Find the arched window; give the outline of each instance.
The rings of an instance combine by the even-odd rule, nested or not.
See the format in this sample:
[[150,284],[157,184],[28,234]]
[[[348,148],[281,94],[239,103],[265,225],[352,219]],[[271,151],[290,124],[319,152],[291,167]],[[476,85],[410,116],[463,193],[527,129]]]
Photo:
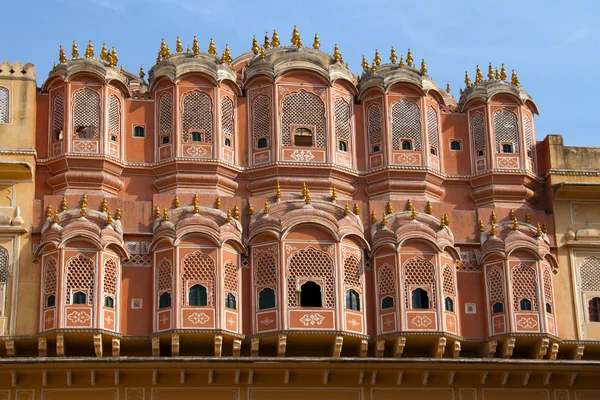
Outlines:
[[545,305],[546,309],[546,311],[548,314],[552,314],[552,305],[550,303],[546,303]]
[[197,284],[190,287],[189,292],[188,301],[188,305],[193,306],[207,306],[207,288],[201,285]]
[[159,297],[159,307],[160,309],[170,307],[171,305],[171,297],[170,293],[166,292],[163,292]]
[[373,104],[369,107],[367,117],[368,121],[367,122],[368,136],[370,147],[372,148],[372,152],[379,152],[382,141],[382,115],[381,106],[378,104]]
[[420,116],[419,106],[415,103],[404,99],[404,100],[394,103],[391,108],[391,131],[393,150],[407,150],[401,142],[405,139],[410,139],[412,142],[410,148],[420,152],[422,143]]
[[461,142],[456,140],[452,141],[451,141],[450,145],[450,149],[453,150],[457,151],[461,150]]
[[301,286],[300,299],[300,307],[322,307],[322,299],[321,286],[313,281],[308,281]]
[[259,149],[263,148],[267,148],[268,146],[268,142],[267,138],[262,137],[264,138],[259,138],[257,141],[257,148]]
[[1,87],[0,88],[0,124],[5,124],[9,123],[9,93],[8,89]]
[[200,132],[191,132],[191,141],[194,142],[200,142],[202,140],[202,136]]
[[521,299],[520,302],[520,310],[523,311],[531,311],[532,309],[532,305],[531,300],[527,299]]
[[46,301],[46,306],[47,308],[54,307],[55,305],[55,296],[53,295],[48,295]]
[[505,109],[497,111],[494,115],[494,131],[496,143],[496,151],[499,153],[518,153],[518,133],[517,118],[514,112]]
[[451,297],[446,297],[444,301],[446,311],[454,312],[454,303]]
[[53,120],[52,124],[53,128],[54,140],[60,140],[63,138],[64,126],[64,97],[62,93],[58,93],[54,98],[53,111]]
[[87,296],[85,293],[78,291],[74,293],[73,292],[72,304],[87,304]]
[[163,136],[161,140],[161,142],[164,146],[164,144],[169,144],[170,140],[170,137],[168,136]]
[[227,294],[225,297],[225,308],[236,310],[237,308],[236,301],[236,297],[231,293],[227,293]]
[[344,141],[340,140],[338,143],[338,148],[340,151],[347,152],[347,143]]
[[213,120],[212,105],[212,101],[210,97],[207,93],[201,92],[197,90],[187,94],[183,97],[181,119],[182,117],[182,138],[184,142],[193,141],[201,141],[199,140],[194,140],[193,132],[202,133],[202,138],[203,142],[208,144],[212,143],[212,126]]
[[145,137],[145,128],[142,126],[135,126],[133,136],[136,137]]
[[390,309],[394,307],[394,301],[393,297],[389,296],[387,296],[383,298],[381,302],[381,310]]
[[374,153],[379,152],[380,150],[380,146],[373,146],[372,151]]
[[274,308],[276,306],[275,299],[275,290],[271,288],[265,288],[260,291],[258,301],[259,305],[258,306],[259,310],[262,310]]
[[81,90],[77,90],[73,96],[73,120],[74,130],[78,138],[88,138],[98,137],[100,124],[100,97],[99,92],[86,88]]
[[345,294],[346,298],[346,309],[358,311],[360,311],[360,299],[359,295],[355,290],[351,289],[348,289]]
[[592,322],[600,322],[600,298],[596,297],[595,297],[588,301],[589,321]]
[[484,117],[481,112],[476,112],[471,119],[471,127],[473,134],[474,138],[474,142],[475,152],[478,158],[484,156],[485,142],[485,132]]
[[252,101],[252,124],[253,138],[256,144],[256,148],[266,148],[268,145],[268,140],[271,136],[271,100],[265,95],[262,94],[255,97]]
[[402,140],[401,144],[402,148],[402,150],[412,150],[412,142],[409,140]]
[[105,307],[114,308],[114,300],[113,298],[109,296],[105,296],[104,301],[104,305]]
[[430,309],[429,299],[429,295],[427,291],[421,288],[417,288],[411,292],[411,309]]
[[231,147],[231,139],[229,138],[225,138],[224,141],[224,145],[227,147]]
[[511,144],[506,143],[502,144],[502,153],[513,153],[513,148],[512,144]]
[[430,147],[430,154],[436,156],[437,156],[437,149],[434,147]]
[[322,99],[317,95],[302,89],[300,91],[286,95],[281,102],[281,144],[284,146],[295,146],[324,148],[327,131],[327,122],[325,118],[325,105]]
[[294,132],[294,145],[300,147],[313,147],[313,133],[311,129],[302,127],[297,127]]
[[503,303],[499,302],[497,302],[492,305],[492,311],[494,314],[499,313],[500,313],[504,312],[504,308]]

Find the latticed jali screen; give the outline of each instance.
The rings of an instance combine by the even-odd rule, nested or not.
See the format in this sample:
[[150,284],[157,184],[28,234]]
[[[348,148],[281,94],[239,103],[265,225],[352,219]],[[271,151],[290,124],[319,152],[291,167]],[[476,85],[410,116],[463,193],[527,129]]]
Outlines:
[[60,93],[55,96],[54,100],[53,109],[53,133],[57,133],[64,130],[64,95]]
[[273,286],[277,284],[277,278],[276,261],[275,256],[269,253],[263,253],[255,258],[253,263],[254,271],[254,279],[256,287]]
[[86,88],[75,92],[73,97],[74,105],[73,116],[74,130],[75,136],[78,136],[78,132],[83,128],[89,128],[93,137],[99,137],[100,121],[100,95],[95,91]]
[[5,88],[1,88],[0,86],[0,123],[4,124],[9,122],[9,93],[7,89]]
[[281,125],[282,135],[282,142],[284,146],[288,146],[292,145],[292,134],[291,129],[293,124],[304,125],[314,125],[316,128],[314,144],[321,149],[325,147],[326,126],[325,115],[325,107],[323,101],[317,96],[300,89],[300,92],[290,94],[285,97],[282,104],[282,121]]
[[120,104],[119,100],[116,95],[111,95],[109,103],[109,133],[116,134],[120,134],[121,130],[121,125]]
[[415,257],[406,261],[403,266],[405,286],[405,305],[407,309],[409,306],[408,298],[409,294],[409,287],[413,286],[418,286],[430,288],[430,297],[432,304],[432,308],[436,308],[435,287],[435,274],[434,265],[426,259],[419,257]]
[[206,143],[212,143],[212,105],[210,95],[197,91],[185,95],[183,99],[182,124],[182,137],[183,141],[190,141],[190,132],[194,130],[203,131],[204,135],[203,141]]
[[187,291],[188,287],[196,283],[206,286],[207,292],[207,300],[209,306],[214,306],[214,293],[215,271],[215,265],[214,261],[210,256],[199,251],[187,255],[182,259],[181,287],[185,289],[182,292],[182,304],[187,304]]
[[171,293],[172,287],[172,265],[169,260],[163,259],[159,264],[157,268],[157,285],[158,295],[163,294],[161,293],[167,292]]
[[420,151],[422,146],[421,131],[421,127],[419,113],[419,107],[413,102],[407,100],[403,100],[392,105],[391,110],[392,146],[394,150],[401,150],[401,139],[412,139],[413,150]]
[[484,118],[483,114],[478,112],[479,113],[475,113],[471,120],[471,126],[474,138],[475,148],[475,154],[477,157],[477,152],[485,149],[485,135]]
[[498,301],[503,302],[505,297],[504,282],[504,277],[501,268],[497,267],[493,267],[488,273],[488,278],[489,296],[491,301],[494,302]]
[[456,295],[455,291],[454,276],[453,270],[447,263],[443,268],[443,289],[444,293],[452,295]]
[[587,258],[582,261],[580,268],[581,290],[586,291],[600,291],[600,274],[597,272],[600,271],[600,259],[592,256]]
[[433,107],[429,106],[427,110],[427,125],[429,146],[437,149],[439,148],[438,139],[439,134],[438,133],[438,126],[437,113]]
[[69,259],[66,265],[66,304],[71,304],[71,294],[79,290],[86,292],[88,305],[91,305],[93,300],[94,284],[95,266],[92,260],[88,257],[82,254],[78,254],[78,255]]
[[520,301],[523,299],[527,299],[531,301],[533,311],[538,311],[537,282],[536,271],[530,266],[524,264],[520,264],[512,269],[513,306],[515,311],[520,311]]
[[160,135],[170,135],[172,131],[172,99],[170,94],[165,94],[160,97],[159,103],[159,108],[158,112],[159,116],[159,129]]
[[57,262],[56,258],[52,257],[46,261],[44,268],[44,293],[45,297],[52,295],[56,296],[57,292],[57,279],[58,271]]
[[382,142],[382,117],[381,106],[378,104],[374,104],[369,107],[368,112],[368,130],[369,142],[372,151],[373,146],[381,146]]
[[299,306],[296,286],[298,278],[303,277],[310,279],[311,278],[322,279],[324,284],[325,299],[324,306],[327,308],[335,308],[335,293],[334,266],[333,261],[330,256],[323,252],[308,246],[305,250],[298,250],[291,255],[288,261],[287,275],[288,287],[288,306],[292,308]]
[[518,132],[516,115],[511,111],[503,109],[504,110],[497,111],[494,115],[494,132],[496,144],[496,150],[498,153],[502,153],[502,143],[508,143],[512,144],[514,153],[519,153],[518,144]]
[[228,98],[221,98],[221,125],[222,133],[229,136],[234,136],[234,110],[233,101]]
[[396,278],[395,268],[389,264],[385,264],[379,269],[378,278],[378,291],[380,295],[387,294],[395,292]]
[[350,112],[350,106],[345,100],[341,98],[336,98],[334,106],[334,114],[335,132],[337,139],[346,141],[349,145],[351,137]]
[[268,97],[264,95],[259,95],[253,100],[252,107],[252,128],[255,148],[256,148],[257,140],[263,138],[270,139],[271,125],[271,110],[270,101]]

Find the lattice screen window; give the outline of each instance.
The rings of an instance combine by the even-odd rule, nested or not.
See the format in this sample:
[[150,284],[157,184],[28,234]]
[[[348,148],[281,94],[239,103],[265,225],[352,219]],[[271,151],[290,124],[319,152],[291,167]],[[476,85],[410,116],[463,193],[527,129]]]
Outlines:
[[502,270],[498,267],[493,267],[488,273],[488,284],[490,301],[493,302],[498,301],[502,302],[505,300],[504,279]]
[[288,307],[294,308],[299,306],[299,298],[297,290],[297,279],[303,277],[307,278],[320,279],[323,281],[324,299],[324,306],[327,308],[335,308],[335,289],[334,266],[333,260],[326,253],[311,247],[302,250],[298,250],[289,257],[287,269],[288,299]]
[[454,295],[456,294],[455,287],[454,278],[454,274],[452,269],[447,263],[443,268],[443,289],[444,293]]
[[334,106],[334,121],[335,131],[336,137],[338,141],[345,141],[349,146],[351,138],[350,105],[342,98],[338,97],[335,101]]
[[533,138],[532,125],[530,117],[526,115],[524,119],[524,133],[525,147],[527,152],[527,156],[531,158],[533,157]]
[[314,136],[314,145],[319,148],[324,148],[326,140],[326,132],[325,109],[324,103],[317,95],[301,90],[299,92],[289,94],[283,99],[282,106],[281,128],[282,134],[282,142],[284,146],[292,146],[292,133],[291,131],[292,125],[314,125],[317,132],[313,132]]
[[159,297],[161,294],[166,292],[171,293],[172,287],[172,276],[173,272],[172,269],[172,265],[170,261],[166,259],[162,259],[158,265],[156,274],[157,276],[157,289]]
[[494,130],[496,145],[496,153],[503,153],[503,144],[512,144],[512,153],[519,153],[518,144],[518,128],[516,115],[512,112],[505,109],[497,111],[494,115]]
[[435,149],[435,155],[439,154],[438,138],[439,138],[438,126],[437,113],[433,107],[429,106],[427,110],[427,123],[428,139],[430,148]]
[[254,280],[256,287],[273,286],[277,284],[277,265],[275,256],[269,253],[264,253],[255,258],[253,263],[254,271]]
[[44,267],[44,303],[46,303],[46,298],[51,295],[56,296],[57,292],[58,267],[56,258],[52,257],[47,260],[47,261]]
[[254,144],[254,148],[257,149],[257,144],[259,139],[263,138],[267,140],[268,146],[270,146],[271,132],[271,110],[270,99],[264,95],[259,95],[253,100],[252,107],[252,125]]
[[207,306],[214,306],[215,302],[214,297],[215,267],[215,262],[210,256],[199,251],[186,255],[182,260],[181,286],[182,288],[182,304],[187,305],[188,288],[194,284],[198,283],[206,287],[207,291]]
[[182,103],[182,138],[185,143],[191,141],[191,131],[199,131],[202,135],[202,141],[205,143],[212,143],[212,103],[209,95],[198,91],[194,91],[184,96]]
[[476,158],[485,154],[485,130],[484,117],[482,113],[478,112],[473,115],[471,119],[471,127],[474,137],[475,153]]
[[424,258],[418,256],[406,261],[403,265],[405,286],[405,307],[409,309],[409,303],[408,299],[409,295],[410,287],[418,286],[430,289],[429,292],[432,308],[436,308],[435,283],[435,269],[433,264]]
[[394,150],[401,150],[402,148],[401,143],[402,139],[412,139],[412,149],[415,151],[420,151],[422,144],[420,118],[418,105],[408,100],[402,100],[402,101],[394,103],[391,108],[392,145]]
[[9,110],[10,112],[9,105],[10,107],[9,100],[9,93],[8,89],[1,87],[0,88],[0,124],[5,124],[9,123]]
[[538,311],[537,284],[536,271],[531,267],[524,264],[520,264],[512,269],[513,306],[515,312],[520,310],[520,301],[524,299],[531,301],[531,307],[533,311]]
[[91,89],[85,88],[74,93],[73,98],[74,107],[73,108],[73,114],[74,136],[77,138],[91,138],[99,136],[100,126],[100,97],[99,93]]
[[8,268],[9,262],[8,253],[6,249],[0,247],[0,310],[0,316],[6,315],[6,307],[8,287]]
[[64,130],[64,97],[61,92],[54,97],[52,119],[52,126],[53,140],[57,140],[62,139],[61,135]]
[[160,143],[163,144],[162,137],[165,136],[171,137],[172,129],[172,98],[170,94],[165,94],[160,97],[159,103],[159,131],[161,138]]
[[368,112],[368,132],[370,148],[370,152],[374,152],[374,147],[378,146],[380,151],[382,144],[382,110],[380,104],[374,104],[369,107]]
[[224,267],[224,286],[225,294],[230,293],[237,295],[239,285],[238,280],[238,269],[236,265],[232,261],[228,261]]
[[378,277],[378,294],[383,295],[391,293],[395,293],[396,283],[396,278],[395,269],[392,265],[388,264],[384,264],[379,270]]
[[108,259],[104,265],[104,270],[103,285],[104,295],[116,299],[117,289],[118,274],[118,270],[117,265],[114,260]]
[[116,95],[111,95],[109,99],[109,134],[114,134],[119,135],[121,132],[121,107],[119,99]]
[[230,136],[234,136],[234,110],[233,101],[227,97],[221,98],[221,120],[222,134]]
[[600,259],[592,256],[583,260],[580,267],[581,289],[583,291],[600,291]]
[[93,305],[94,280],[95,270],[94,262],[88,257],[82,254],[79,254],[69,259],[65,267],[66,283],[65,281],[66,287],[65,293],[66,297],[66,304],[71,304],[71,297],[74,292],[79,291],[83,291],[87,297],[87,305]]
[[356,289],[360,292],[362,291],[362,284],[363,280],[362,275],[362,269],[360,261],[356,256],[350,255],[344,259],[344,268],[343,272],[345,289],[351,288]]
[[552,280],[550,271],[548,269],[544,269],[543,273],[543,277],[544,295],[545,302],[549,303],[553,303],[552,288]]

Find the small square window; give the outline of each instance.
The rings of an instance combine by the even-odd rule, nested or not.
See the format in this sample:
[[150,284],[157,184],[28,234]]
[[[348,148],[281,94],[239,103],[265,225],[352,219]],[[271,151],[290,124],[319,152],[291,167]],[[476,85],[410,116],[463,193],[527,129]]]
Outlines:
[[476,314],[476,304],[474,303],[465,303],[465,313],[468,314]]
[[506,153],[509,154],[513,153],[513,144],[511,143],[501,143],[502,153]]
[[133,131],[133,137],[144,138],[145,136],[145,127],[143,126],[134,126]]
[[454,151],[458,151],[462,150],[462,144],[460,140],[451,140],[450,145],[450,149]]
[[131,308],[134,309],[142,309],[142,299],[138,298],[133,298],[131,301]]
[[407,139],[403,139],[402,141],[401,139],[401,149],[404,150],[412,150],[412,140]]

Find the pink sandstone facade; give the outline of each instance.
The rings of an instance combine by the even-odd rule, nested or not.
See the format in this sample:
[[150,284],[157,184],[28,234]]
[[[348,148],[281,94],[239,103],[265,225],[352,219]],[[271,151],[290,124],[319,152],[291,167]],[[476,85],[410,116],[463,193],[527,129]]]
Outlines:
[[6,157],[28,157],[21,181],[35,197],[19,194],[19,213],[7,216],[3,262],[21,271],[5,278],[0,357],[0,399],[117,398],[132,399],[219,398],[350,398],[505,399],[600,399],[599,332],[586,336],[574,329],[577,313],[588,306],[575,302],[568,260],[560,264],[553,207],[551,144],[536,140],[534,118],[539,110],[513,74],[512,82],[492,67],[486,80],[479,72],[457,100],[427,75],[425,63],[415,68],[410,52],[406,61],[381,63],[379,55],[358,77],[345,68],[337,46],[333,55],[303,46],[294,34],[292,47],[272,43],[232,59],[227,48],[222,55],[179,48],[173,54],[163,45],[147,79],[118,68],[114,50],[96,58],[89,46],[84,56],[62,57],[36,94],[33,66],[0,64],[0,135],[17,132],[24,147],[0,144]]

